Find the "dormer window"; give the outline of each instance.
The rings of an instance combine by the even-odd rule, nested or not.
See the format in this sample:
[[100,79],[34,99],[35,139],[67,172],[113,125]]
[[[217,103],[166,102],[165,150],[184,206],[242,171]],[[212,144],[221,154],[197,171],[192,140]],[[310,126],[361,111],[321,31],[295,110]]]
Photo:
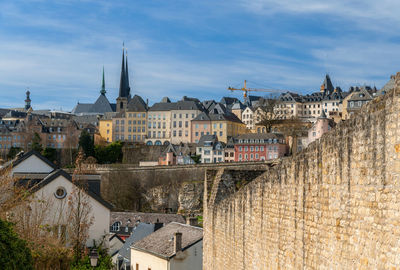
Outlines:
[[121,222],[119,221],[117,221],[113,223],[111,227],[111,231],[118,231],[120,230]]

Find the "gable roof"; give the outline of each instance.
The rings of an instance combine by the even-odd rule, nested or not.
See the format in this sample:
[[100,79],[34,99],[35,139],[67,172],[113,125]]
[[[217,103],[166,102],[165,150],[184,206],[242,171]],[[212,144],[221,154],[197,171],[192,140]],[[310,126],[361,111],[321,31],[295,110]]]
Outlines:
[[98,113],[113,112],[113,110],[109,101],[106,96],[101,94],[96,101],[91,107],[89,111],[93,113]]
[[166,102],[160,102],[158,103],[154,103],[149,109],[149,111],[169,111],[175,109],[176,105],[176,103]]
[[25,153],[14,161],[9,164],[10,165],[12,164],[13,167],[15,167],[22,162],[28,159],[29,157],[34,156],[38,157],[38,158],[51,167],[55,170],[58,168],[56,165],[47,159],[35,150],[32,150],[26,153]]
[[218,140],[217,136],[213,134],[206,134],[201,136],[197,145],[199,147],[201,147],[205,145],[205,142],[210,142],[213,144],[209,146],[213,146]]
[[165,259],[169,259],[175,256],[176,254],[174,250],[174,241],[170,241],[174,238],[174,233],[178,232],[182,233],[182,250],[186,249],[197,243],[203,239],[203,229],[201,228],[174,222],[172,222],[158,230],[132,245],[133,249],[149,253],[154,255]]
[[125,242],[121,249],[119,250],[118,254],[123,257],[129,260],[130,260],[131,256],[130,248],[132,244],[133,244],[141,240],[155,231],[155,224],[150,224],[141,222],[133,228],[132,233],[126,240],[125,238]]
[[75,114],[84,113],[89,113],[91,109],[91,107],[94,105],[91,103],[77,103],[77,104],[73,109],[71,113]]
[[[43,187],[59,177],[60,176],[62,176],[73,184],[71,175],[61,169],[57,169],[51,173],[41,181],[32,187],[31,191],[35,192],[39,190]],[[104,206],[109,209],[111,209],[114,207],[109,203],[107,202],[94,192],[91,189],[87,188],[89,189],[85,190],[88,195],[97,201]]]
[[138,95],[134,95],[134,96],[129,102],[127,106],[127,111],[135,111],[133,112],[140,111],[145,111],[147,110],[147,106],[143,99],[139,96]]

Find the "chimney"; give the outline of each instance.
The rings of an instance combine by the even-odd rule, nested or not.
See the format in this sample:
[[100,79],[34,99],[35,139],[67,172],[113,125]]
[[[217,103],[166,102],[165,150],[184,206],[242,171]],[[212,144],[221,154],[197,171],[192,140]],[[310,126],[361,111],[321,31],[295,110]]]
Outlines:
[[175,253],[177,253],[181,251],[182,249],[182,233],[178,232],[177,232],[175,233],[174,234],[174,249]]
[[198,226],[198,219],[195,217],[187,217],[186,222],[187,225],[194,226]]

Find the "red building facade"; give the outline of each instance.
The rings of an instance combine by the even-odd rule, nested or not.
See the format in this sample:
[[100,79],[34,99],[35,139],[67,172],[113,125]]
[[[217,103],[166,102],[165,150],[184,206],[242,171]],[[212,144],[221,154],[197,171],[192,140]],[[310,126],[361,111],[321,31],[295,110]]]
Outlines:
[[250,161],[255,161],[268,160],[282,157],[283,156],[288,153],[288,146],[284,137],[282,134],[268,133],[255,133],[251,134],[245,134],[241,135],[235,139],[235,143],[234,147],[235,151],[235,162]]

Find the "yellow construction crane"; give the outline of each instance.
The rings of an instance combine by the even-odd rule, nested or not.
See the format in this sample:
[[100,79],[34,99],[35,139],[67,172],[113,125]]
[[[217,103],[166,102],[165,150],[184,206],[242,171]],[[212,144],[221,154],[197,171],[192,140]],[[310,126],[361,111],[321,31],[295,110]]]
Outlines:
[[259,92],[263,92],[278,93],[286,92],[286,90],[268,89],[263,89],[247,88],[246,84],[247,82],[248,81],[244,80],[244,87],[242,88],[238,88],[228,87],[227,89],[233,92],[234,91],[243,91],[244,93],[243,95],[245,99],[247,97],[247,93],[251,91]]

